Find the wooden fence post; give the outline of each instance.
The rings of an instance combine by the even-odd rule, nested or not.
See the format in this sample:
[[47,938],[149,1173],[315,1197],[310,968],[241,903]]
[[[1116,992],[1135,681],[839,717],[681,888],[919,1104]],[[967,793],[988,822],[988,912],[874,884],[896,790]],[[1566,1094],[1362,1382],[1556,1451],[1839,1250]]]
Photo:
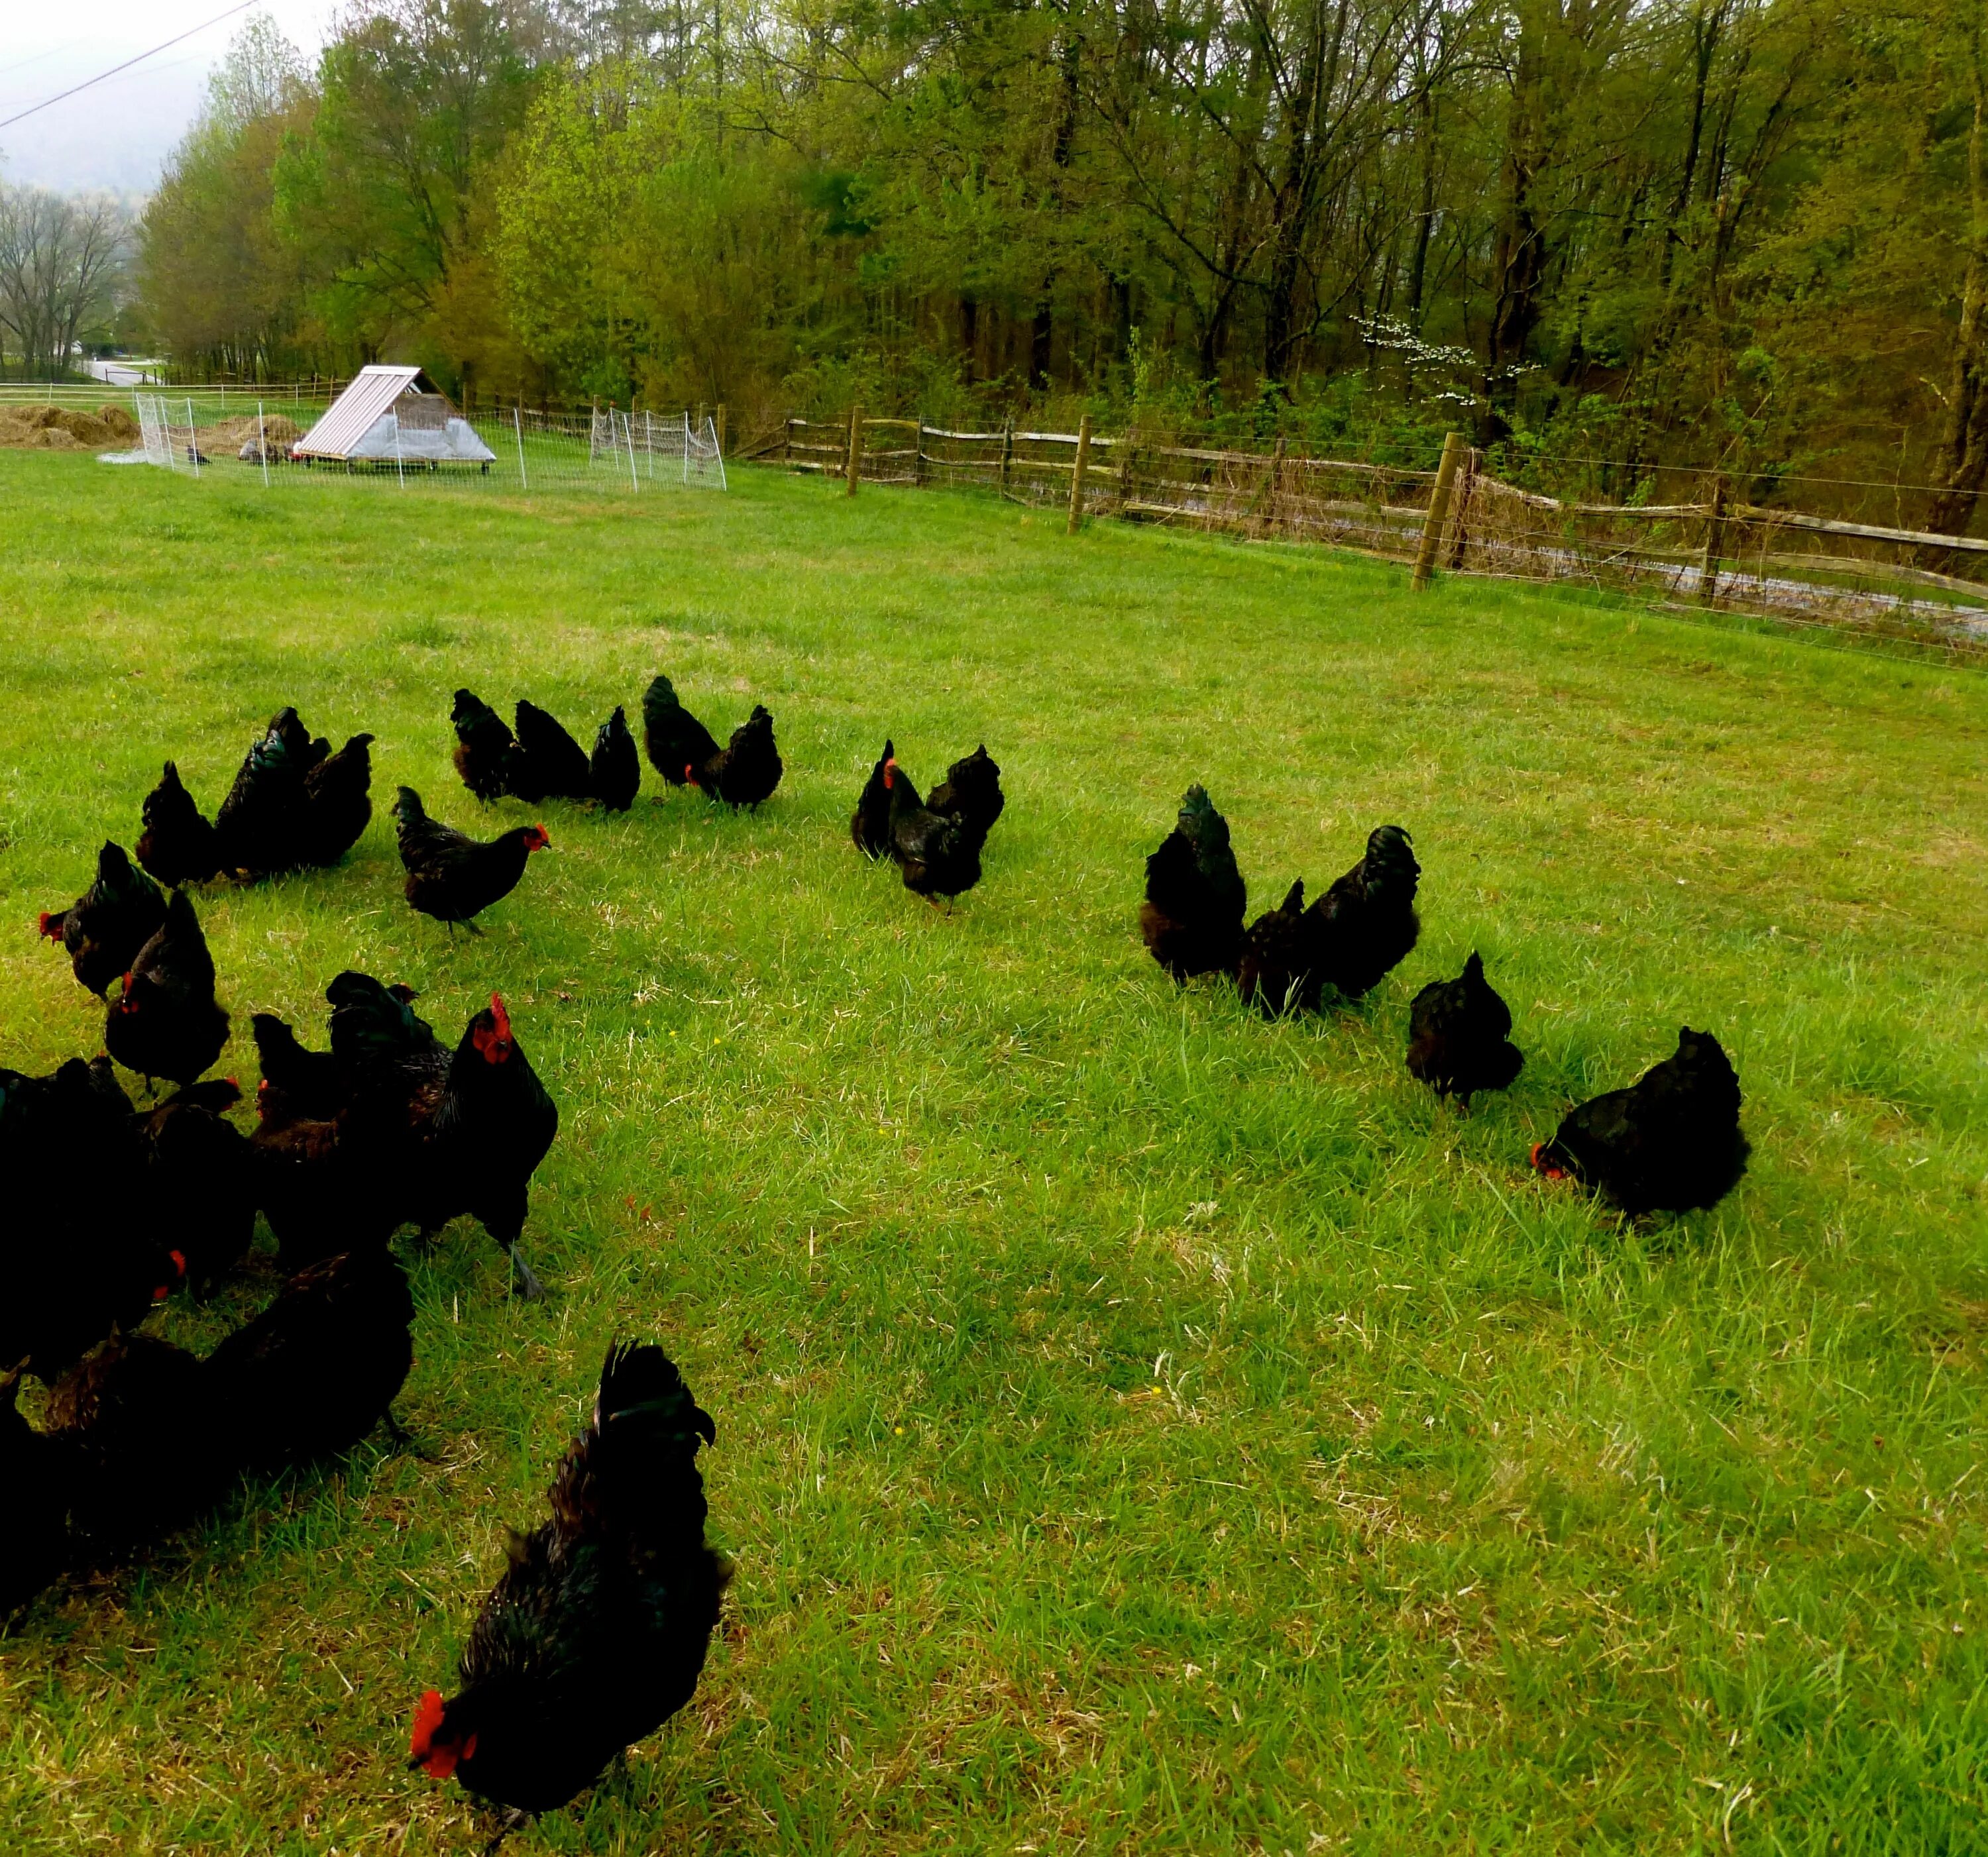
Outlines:
[[1270,468],[1263,517],[1263,532],[1266,534],[1273,532],[1276,528],[1281,500],[1286,445],[1285,436],[1280,433],[1276,440]]
[[1452,491],[1451,518],[1447,545],[1444,552],[1444,563],[1448,571],[1459,571],[1463,566],[1467,545],[1470,504],[1483,458],[1483,451],[1473,446],[1466,451],[1459,473],[1462,481]]
[[1446,437],[1412,576],[1412,589],[1423,590],[1430,582],[1448,514],[1456,473],[1464,446],[1462,434],[1452,430]]
[[725,403],[718,403],[716,408],[715,433],[718,451],[721,457],[725,454],[726,441],[727,410]]
[[847,444],[847,473],[846,495],[853,497],[857,494],[860,463],[862,435],[860,405],[852,405],[849,417],[849,426]]
[[1135,450],[1134,429],[1128,427],[1120,439],[1119,498],[1121,515],[1131,501],[1134,485],[1134,457]]
[[1013,446],[1013,418],[1010,416],[1004,420],[999,466],[999,491],[1005,498],[1009,492]]
[[1720,555],[1723,552],[1726,522],[1726,488],[1723,477],[1714,482],[1701,569],[1699,597],[1702,603],[1710,604],[1716,600]]
[[783,421],[783,462],[790,464],[792,461],[792,434],[795,420],[790,416]]
[[923,450],[925,433],[925,427],[921,416],[917,424],[915,442],[913,478],[915,487],[923,487],[925,481],[925,456]]
[[1091,416],[1087,411],[1081,416],[1073,471],[1070,500],[1067,532],[1073,535],[1078,532],[1084,512],[1084,487],[1088,464],[1091,433]]

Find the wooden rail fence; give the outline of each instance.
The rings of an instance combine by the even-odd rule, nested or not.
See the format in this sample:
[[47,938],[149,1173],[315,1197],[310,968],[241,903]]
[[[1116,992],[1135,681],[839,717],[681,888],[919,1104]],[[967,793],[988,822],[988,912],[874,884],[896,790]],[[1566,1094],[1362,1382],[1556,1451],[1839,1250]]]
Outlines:
[[1486,471],[1482,454],[1453,437],[1437,471],[1313,456],[1280,441],[1267,452],[1159,442],[1138,434],[1025,430],[958,431],[904,419],[865,417],[853,408],[850,419],[831,423],[789,418],[744,446],[739,454],[847,483],[980,488],[1025,504],[1067,506],[1072,524],[1098,515],[1351,549],[1411,565],[1418,586],[1435,572],[1614,586],[1670,602],[1762,614],[1783,622],[1891,636],[1988,663],[1988,541],[1847,522],[1733,500],[1728,485],[1709,473],[1694,501],[1643,506],[1567,501],[1504,482]]

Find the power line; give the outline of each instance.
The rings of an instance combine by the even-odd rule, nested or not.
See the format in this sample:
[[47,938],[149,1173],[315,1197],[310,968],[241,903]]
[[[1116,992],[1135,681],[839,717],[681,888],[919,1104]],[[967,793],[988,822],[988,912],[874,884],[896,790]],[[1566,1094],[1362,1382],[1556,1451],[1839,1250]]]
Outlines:
[[142,53],[10,117],[0,123],[2,130],[63,100],[80,93],[234,15],[259,3],[259,0],[242,0],[199,25],[178,35]]

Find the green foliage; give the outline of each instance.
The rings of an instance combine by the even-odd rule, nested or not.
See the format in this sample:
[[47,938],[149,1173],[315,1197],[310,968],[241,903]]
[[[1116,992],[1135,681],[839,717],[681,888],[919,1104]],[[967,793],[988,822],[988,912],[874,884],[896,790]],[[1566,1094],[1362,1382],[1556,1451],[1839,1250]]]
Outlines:
[[[742,468],[727,497],[449,501],[336,482],[257,488],[0,454],[4,610],[0,1061],[36,1071],[97,1046],[103,1017],[32,924],[83,886],[103,838],[128,834],[166,753],[210,806],[279,704],[330,734],[375,731],[376,792],[408,781],[442,817],[488,832],[543,815],[470,801],[450,768],[451,690],[541,701],[583,736],[661,667],[721,732],[766,701],[789,772],[755,818],[679,793],[612,819],[556,807],[547,852],[472,943],[411,913],[384,817],[341,868],[201,898],[236,1038],[224,1065],[253,1089],[248,1014],[274,1009],[321,1038],[325,983],[347,964],[411,983],[446,1037],[497,988],[563,1114],[524,1238],[553,1299],[513,1302],[501,1254],[467,1224],[414,1256],[417,1365],[400,1407],[414,1447],[375,1439],[344,1466],[262,1480],[147,1566],[76,1580],[0,1643],[0,1845],[9,1852],[474,1850],[491,1828],[404,1761],[411,1708],[448,1670],[516,1523],[530,1523],[613,1335],[661,1339],[714,1416],[712,1528],[739,1569],[700,1697],[583,1805],[516,1834],[532,1852],[1551,1851],[1889,1852],[1972,1849],[1985,1813],[1988,1274],[1980,927],[1988,913],[1983,680],[1482,580],[1409,596],[1401,572],[1354,559],[1102,524],[1083,535],[982,497],[864,492]],[[1273,1026],[1210,984],[1175,989],[1135,934],[1143,866],[1196,778],[1226,815],[1257,906],[1346,868],[1374,823],[1405,824],[1425,869],[1421,947],[1360,1011]],[[1525,1154],[1570,1100],[1633,1076],[1689,1021],[1729,1040],[1746,1088],[1753,1170],[1714,1214],[1631,1229],[1531,1173]],[[984,738],[1009,794],[979,887],[948,914],[850,848],[847,814],[887,733],[921,782]],[[1408,1000],[1476,947],[1513,1008],[1528,1064],[1513,1092],[1459,1115],[1402,1068]],[[203,1344],[269,1291],[262,1275],[159,1321]]]

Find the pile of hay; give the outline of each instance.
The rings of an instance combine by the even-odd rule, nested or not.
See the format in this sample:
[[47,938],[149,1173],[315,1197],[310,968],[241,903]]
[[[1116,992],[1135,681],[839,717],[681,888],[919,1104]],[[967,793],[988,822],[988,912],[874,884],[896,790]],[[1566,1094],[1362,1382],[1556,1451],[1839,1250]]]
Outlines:
[[[255,414],[226,418],[199,428],[198,434],[204,453],[216,456],[238,456],[245,461],[255,461],[259,420]],[[290,446],[303,435],[303,428],[287,417],[271,413],[260,420],[272,462],[286,457]]]
[[135,444],[141,437],[140,427],[130,414],[121,406],[106,404],[95,414],[52,406],[0,406],[0,447],[58,451],[104,451]]

